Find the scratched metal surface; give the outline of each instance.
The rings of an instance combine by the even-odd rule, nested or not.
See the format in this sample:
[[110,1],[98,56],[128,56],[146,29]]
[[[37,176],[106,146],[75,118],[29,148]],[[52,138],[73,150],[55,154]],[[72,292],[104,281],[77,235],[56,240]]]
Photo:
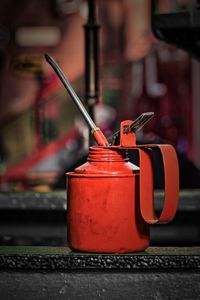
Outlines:
[[0,272],[0,299],[5,300],[41,300],[53,300],[82,299],[93,300],[97,299],[132,300],[134,299],[139,300],[171,300],[199,299],[200,291],[200,273],[194,272],[185,272],[181,271],[173,272],[152,271],[148,272],[142,272],[138,270],[134,272],[86,272],[42,272],[7,272],[9,271]]

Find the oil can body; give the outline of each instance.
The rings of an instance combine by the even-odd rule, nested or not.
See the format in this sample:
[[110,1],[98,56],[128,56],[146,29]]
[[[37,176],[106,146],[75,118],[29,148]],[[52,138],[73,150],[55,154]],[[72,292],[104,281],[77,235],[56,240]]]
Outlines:
[[68,174],[67,199],[68,202],[67,207],[68,241],[72,249],[80,251],[91,252],[119,253],[141,251],[148,247],[149,243],[149,226],[143,219],[140,212],[139,194],[139,173],[138,168],[127,161],[126,155],[126,151],[121,149],[115,150],[108,147],[91,147],[89,154],[88,161],[73,172]]

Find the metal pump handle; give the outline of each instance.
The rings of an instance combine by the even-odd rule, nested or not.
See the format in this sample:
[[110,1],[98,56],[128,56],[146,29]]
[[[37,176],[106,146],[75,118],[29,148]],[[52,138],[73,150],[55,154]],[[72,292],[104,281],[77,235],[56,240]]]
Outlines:
[[[129,134],[129,137],[131,133],[132,134],[134,135],[135,132],[139,130],[154,116],[154,112],[144,112],[146,113],[142,113],[137,119],[133,121],[129,120],[124,120],[126,121],[121,122],[120,129],[111,136],[110,139],[112,139],[111,145],[117,145],[121,144],[122,146],[122,140],[121,138],[123,134]],[[126,144],[125,142],[124,145]],[[127,139],[126,137],[125,139]]]

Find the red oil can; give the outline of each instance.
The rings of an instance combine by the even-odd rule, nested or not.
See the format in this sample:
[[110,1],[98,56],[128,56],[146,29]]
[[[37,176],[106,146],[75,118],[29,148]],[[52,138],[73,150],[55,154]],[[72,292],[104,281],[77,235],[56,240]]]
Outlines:
[[[136,138],[134,133],[150,120],[153,115],[152,111],[141,115],[133,122],[129,120],[121,122],[120,130],[114,134],[111,146],[101,131],[95,124],[81,102],[60,68],[50,56],[46,54],[45,57],[47,61],[52,67],[68,91],[77,107],[85,119],[98,146],[90,148],[89,152],[88,161],[73,172],[68,174],[67,200],[68,204],[67,211],[68,235],[68,242],[72,248],[79,251],[96,252],[131,252],[144,250],[149,244],[149,224],[168,222],[174,218],[178,203],[179,181],[178,163],[176,153],[173,147],[169,145],[136,145]],[[153,166],[151,153],[154,148],[158,148],[161,154],[163,161],[165,184],[165,199],[163,209],[158,219],[154,209]],[[136,149],[139,153],[139,157],[140,161],[139,168],[131,164],[128,160],[126,153],[127,149]]]
[[[169,145],[147,145],[135,146],[135,135],[122,131],[120,141],[120,146],[103,146],[90,147],[88,159],[86,163],[76,169],[72,172],[67,174],[68,178],[67,198],[68,204],[67,211],[68,233],[68,241],[71,248],[79,251],[90,252],[98,252],[113,253],[141,251],[148,247],[150,241],[149,230],[149,224],[169,222],[174,217],[177,207],[178,201],[179,181],[178,166],[176,153],[173,147]],[[165,181],[165,197],[164,206],[159,218],[157,218],[154,208],[154,197],[153,176],[152,151],[155,147],[159,149],[163,160]],[[127,149],[136,149],[139,153],[140,163],[139,168],[128,161],[127,153]],[[129,121],[123,121],[120,129],[130,124]]]

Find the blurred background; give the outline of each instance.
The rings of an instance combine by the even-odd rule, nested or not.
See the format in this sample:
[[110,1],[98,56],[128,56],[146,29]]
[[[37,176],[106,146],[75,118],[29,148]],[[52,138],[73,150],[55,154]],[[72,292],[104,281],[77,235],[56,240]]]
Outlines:
[[[66,183],[65,172],[70,171],[87,159],[89,139],[88,129],[82,117],[54,72],[44,58],[44,53],[50,54],[57,62],[104,134],[109,137],[118,129],[121,121],[127,119],[135,120],[142,112],[154,111],[155,115],[137,134],[137,143],[170,143],[177,149],[180,172],[180,192],[178,212],[174,221],[167,226],[151,226],[151,246],[197,246],[200,242],[200,229],[199,224],[200,200],[200,105],[200,1],[196,0],[81,0],[0,0],[0,245],[48,245],[60,246],[67,245],[66,207]],[[162,165],[158,159],[156,163],[156,182],[155,203],[159,211],[162,207],[163,201],[162,187]],[[135,162],[135,157],[131,151],[131,161]]]
[[[85,83],[85,52],[84,26],[87,22],[88,14],[88,2],[81,0],[18,0],[1,0],[0,9],[0,190],[5,192],[10,191],[48,191],[65,188],[65,172],[72,169],[87,157],[88,145],[88,129],[69,96],[53,71],[44,59],[44,53],[50,54],[58,63],[81,99],[85,101],[84,87]],[[156,115],[138,134],[139,142],[171,143],[176,147],[180,164],[181,188],[200,188],[200,182],[200,69],[198,53],[184,48],[178,38],[181,34],[171,26],[169,31],[156,30],[159,23],[152,22],[153,16],[175,12],[183,13],[199,10],[199,1],[181,1],[165,0],[159,1],[139,0],[97,0],[96,5],[96,21],[99,26],[99,92],[94,110],[95,121],[107,137],[114,133],[119,127],[120,120],[134,119],[144,112],[153,111]],[[194,39],[199,43],[199,33],[195,30]],[[186,30],[181,30],[186,35],[182,37],[187,39]],[[192,37],[192,31],[187,34]],[[170,40],[170,34],[175,38]]]

